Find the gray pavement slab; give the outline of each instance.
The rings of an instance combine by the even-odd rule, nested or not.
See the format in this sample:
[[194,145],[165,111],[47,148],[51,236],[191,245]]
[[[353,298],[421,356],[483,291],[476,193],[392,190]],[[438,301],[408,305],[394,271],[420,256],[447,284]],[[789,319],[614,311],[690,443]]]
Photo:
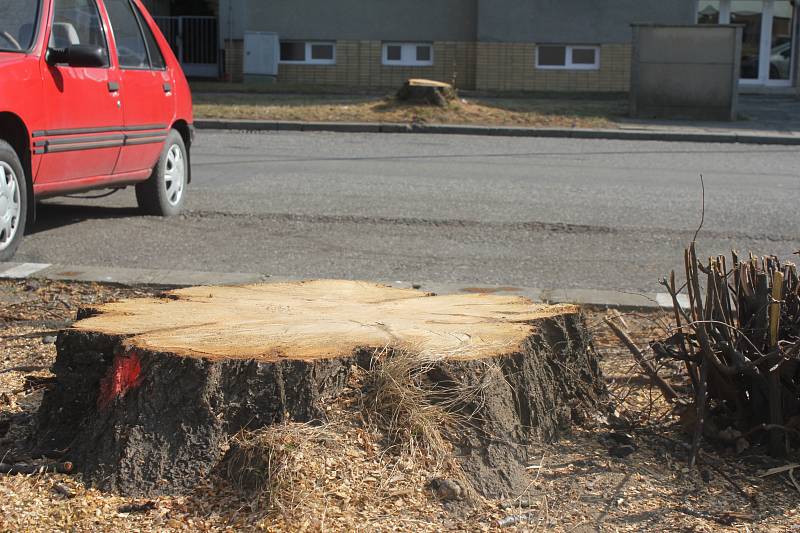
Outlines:
[[498,137],[557,138],[645,141],[773,145],[800,145],[800,135],[793,132],[715,130],[707,128],[644,125],[639,123],[621,124],[617,129],[496,127],[492,126],[416,124],[390,124],[322,122],[289,122],[211,119],[197,119],[194,126],[202,130],[336,132],[361,133],[402,133],[452,135],[472,135]]
[[[141,285],[176,287],[222,285],[237,285],[257,283],[276,283],[301,280],[283,277],[270,277],[262,274],[190,271],[178,271],[113,267],[98,267],[12,263],[0,263],[0,279],[46,279],[59,281],[107,283],[136,286]],[[399,288],[412,288],[437,294],[456,294],[460,293],[483,294],[511,294],[525,297],[534,302],[555,303],[569,303],[582,305],[617,308],[671,308],[672,304],[665,294],[636,294],[623,292],[586,289],[547,289],[490,285],[465,286],[456,284],[428,283],[417,284],[398,280],[379,280],[375,282]],[[24,271],[29,271],[27,275],[20,275]]]

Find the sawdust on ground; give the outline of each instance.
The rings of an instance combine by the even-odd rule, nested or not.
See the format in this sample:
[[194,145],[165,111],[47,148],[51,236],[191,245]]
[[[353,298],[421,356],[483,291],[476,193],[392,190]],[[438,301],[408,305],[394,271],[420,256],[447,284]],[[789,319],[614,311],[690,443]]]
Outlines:
[[[306,442],[296,461],[292,503],[278,511],[267,509],[215,476],[189,496],[136,500],[99,492],[81,483],[79,476],[41,474],[26,476],[0,475],[0,531],[442,531],[601,531],[800,531],[800,496],[786,474],[760,478],[758,472],[782,464],[766,457],[756,447],[737,456],[734,450],[705,449],[698,470],[687,469],[678,420],[646,380],[642,379],[629,354],[602,324],[602,312],[589,310],[587,316],[619,416],[631,421],[636,451],[623,459],[610,456],[610,429],[605,420],[576,430],[556,445],[533,444],[537,459],[530,466],[530,487],[525,494],[510,495],[504,500],[478,500],[469,511],[452,514],[435,496],[429,485],[432,475],[446,476],[415,458],[394,454],[382,447],[382,435],[361,426],[346,405],[330,405],[331,418],[341,421],[331,426],[327,438]],[[45,381],[25,377],[47,378],[55,355],[54,336],[73,319],[78,308],[127,297],[153,295],[157,289],[36,281],[0,281],[0,458],[22,460],[18,446],[30,432]],[[654,312],[625,315],[629,326],[640,345],[661,334],[666,315]],[[662,372],[682,391],[679,368],[664,368]],[[501,529],[497,521],[519,515],[517,523]],[[131,504],[145,504],[136,509],[122,507]]]

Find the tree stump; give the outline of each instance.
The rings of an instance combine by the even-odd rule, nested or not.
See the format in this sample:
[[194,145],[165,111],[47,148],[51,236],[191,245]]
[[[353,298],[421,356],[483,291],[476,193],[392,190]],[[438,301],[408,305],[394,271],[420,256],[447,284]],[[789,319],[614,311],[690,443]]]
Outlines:
[[398,92],[396,96],[397,100],[403,102],[420,103],[434,105],[441,107],[446,107],[449,101],[453,100],[458,96],[452,85],[445,83],[431,80],[421,79],[408,79]]
[[508,487],[502,463],[509,450],[491,453],[493,439],[525,443],[533,439],[554,439],[573,416],[578,404],[593,403],[604,393],[597,365],[584,335],[577,307],[536,305],[521,297],[471,294],[440,296],[362,282],[340,281],[312,281],[232,287],[199,287],[170,291],[162,297],[126,300],[79,312],[79,320],[57,337],[56,384],[46,393],[38,415],[38,445],[44,449],[68,449],[67,457],[85,477],[99,487],[137,496],[188,492],[221,461],[223,441],[243,428],[260,428],[287,419],[299,421],[325,420],[323,403],[339,394],[357,365],[368,365],[372,353],[388,346],[447,354],[430,373],[433,379],[481,382],[490,366],[503,375],[487,387],[475,435],[464,435],[468,466]]

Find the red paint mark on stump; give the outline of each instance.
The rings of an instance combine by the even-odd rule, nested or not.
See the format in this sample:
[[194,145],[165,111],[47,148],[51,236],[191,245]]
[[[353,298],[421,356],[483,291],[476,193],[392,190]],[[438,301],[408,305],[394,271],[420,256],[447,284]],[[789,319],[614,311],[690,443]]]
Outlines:
[[122,397],[131,389],[138,387],[140,383],[139,380],[141,373],[141,362],[137,353],[133,351],[125,354],[119,354],[115,356],[112,367],[100,383],[100,389],[98,399],[98,406],[101,408],[106,408],[116,399]]

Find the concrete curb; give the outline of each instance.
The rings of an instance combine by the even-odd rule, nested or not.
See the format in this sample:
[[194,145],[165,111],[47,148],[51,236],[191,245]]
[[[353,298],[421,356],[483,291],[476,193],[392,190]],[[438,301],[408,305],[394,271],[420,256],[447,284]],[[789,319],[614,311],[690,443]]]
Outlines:
[[[43,263],[0,263],[0,279],[43,279],[61,281],[90,282],[126,285],[145,285],[165,287],[178,287],[204,285],[229,285],[268,282],[298,281],[297,279],[277,277],[254,273],[230,273],[191,271],[55,265]],[[644,309],[673,308],[670,295],[659,293],[637,293],[606,290],[582,289],[546,289],[527,287],[506,287],[486,285],[446,284],[432,282],[418,283],[399,281],[375,280],[380,283],[401,288],[414,288],[439,294],[478,293],[487,294],[515,294],[524,296],[535,302],[556,303],[571,303],[590,306],[630,309]],[[687,301],[680,301],[681,305],[688,305]]]
[[532,128],[491,126],[441,125],[390,123],[312,122],[270,121],[238,119],[197,119],[194,124],[198,129],[252,131],[336,132],[351,133],[409,133],[544,138],[596,139],[674,142],[732,143],[768,145],[800,145],[800,136],[775,134],[733,132],[727,133],[609,129]]

